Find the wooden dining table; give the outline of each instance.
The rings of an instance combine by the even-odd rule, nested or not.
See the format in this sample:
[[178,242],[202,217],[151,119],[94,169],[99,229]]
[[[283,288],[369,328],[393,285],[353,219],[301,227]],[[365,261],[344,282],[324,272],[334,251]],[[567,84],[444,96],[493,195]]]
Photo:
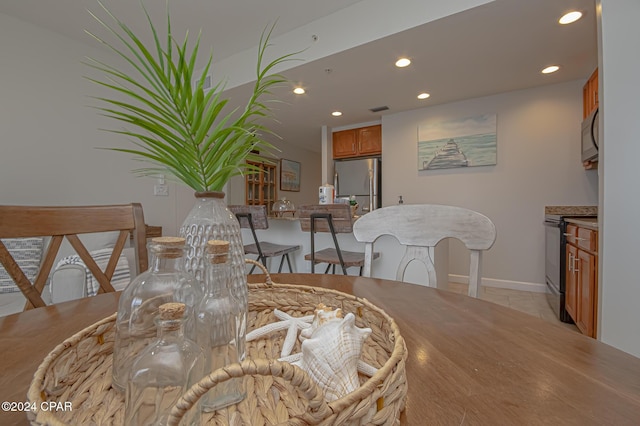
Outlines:
[[[382,308],[397,322],[408,349],[406,368],[408,387],[406,406],[400,420],[403,425],[640,425],[640,359],[559,325],[500,305],[444,290],[386,280],[352,276],[312,274],[273,274],[273,282],[329,288],[362,297]],[[26,393],[37,367],[55,346],[79,330],[115,312],[119,293],[112,293],[32,310],[0,318],[0,392],[2,401],[15,402],[26,400]],[[0,425],[28,424],[26,413],[1,411]],[[248,276],[249,282],[264,282],[265,275]]]

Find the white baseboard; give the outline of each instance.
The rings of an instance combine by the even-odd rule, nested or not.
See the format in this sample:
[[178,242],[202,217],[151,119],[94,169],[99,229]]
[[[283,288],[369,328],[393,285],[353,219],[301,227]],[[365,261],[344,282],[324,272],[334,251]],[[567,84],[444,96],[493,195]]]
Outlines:
[[[524,282],[503,280],[486,278],[482,278],[482,286],[508,289],[531,292],[544,293],[547,291],[546,285],[541,283]],[[469,281],[468,276],[449,274],[449,282],[468,284]]]

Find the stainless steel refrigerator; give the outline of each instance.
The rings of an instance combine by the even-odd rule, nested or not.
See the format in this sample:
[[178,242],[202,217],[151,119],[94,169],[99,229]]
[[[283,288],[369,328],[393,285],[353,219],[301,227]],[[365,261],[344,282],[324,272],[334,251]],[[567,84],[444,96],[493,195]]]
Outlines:
[[381,157],[370,157],[368,158],[363,158],[334,161],[334,185],[336,193],[336,198],[347,198],[351,196],[355,196],[359,206],[356,214],[360,215],[367,212],[381,207]]

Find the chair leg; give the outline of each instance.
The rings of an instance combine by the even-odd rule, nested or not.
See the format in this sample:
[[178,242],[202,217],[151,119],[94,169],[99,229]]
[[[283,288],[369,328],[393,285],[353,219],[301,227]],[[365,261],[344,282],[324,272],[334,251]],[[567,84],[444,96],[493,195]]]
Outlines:
[[293,273],[289,255],[288,253],[284,256],[286,256],[287,262],[289,269],[290,273]]
[[361,266],[360,269],[359,276],[362,276],[363,270],[363,266]]
[[288,254],[284,255],[281,258],[280,265],[279,263],[278,273],[281,273],[285,257],[286,256],[288,256]]
[[330,268],[331,268],[331,264],[328,264],[326,269],[324,273],[327,274]]

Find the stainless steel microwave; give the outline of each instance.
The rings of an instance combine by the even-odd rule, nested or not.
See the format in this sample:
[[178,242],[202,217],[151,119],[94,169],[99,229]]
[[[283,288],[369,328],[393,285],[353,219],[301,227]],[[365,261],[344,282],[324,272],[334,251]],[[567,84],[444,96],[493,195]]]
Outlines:
[[597,107],[590,115],[585,118],[582,124],[581,156],[583,161],[598,160],[598,155],[599,143],[598,139],[599,129],[599,110]]

